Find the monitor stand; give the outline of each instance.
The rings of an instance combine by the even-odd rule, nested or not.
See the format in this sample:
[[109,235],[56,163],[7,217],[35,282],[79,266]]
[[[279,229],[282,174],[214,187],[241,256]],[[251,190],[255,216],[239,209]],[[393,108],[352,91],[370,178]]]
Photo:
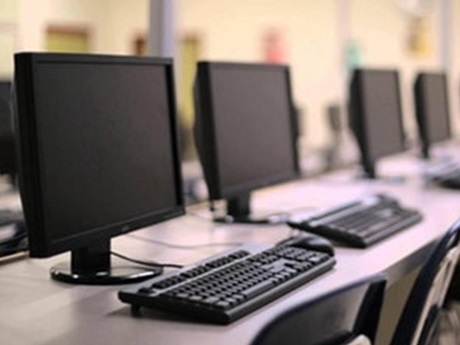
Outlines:
[[363,174],[362,174],[361,178],[367,179],[375,181],[380,181],[388,183],[395,183],[397,184],[402,183],[406,180],[404,176],[377,176],[376,161],[374,160],[366,159],[362,159],[361,163],[362,163]]
[[429,151],[429,146],[427,145],[422,145],[421,152],[422,159],[427,160],[429,160],[430,156]]
[[363,177],[366,178],[371,179],[375,179],[377,178],[376,171],[376,162],[372,160],[363,158],[362,161],[363,173]]
[[275,224],[284,223],[289,219],[289,215],[285,213],[278,213],[261,216],[256,216],[251,213],[250,206],[250,193],[245,193],[236,197],[228,198],[227,201],[227,214],[222,217],[215,217],[213,221],[224,223],[234,223],[257,224]]
[[107,285],[122,284],[138,282],[160,275],[162,272],[162,268],[158,268],[137,266],[111,266],[110,239],[80,247],[71,251],[71,262],[59,264],[51,268],[50,274],[53,279],[62,282],[76,284],[99,285]]

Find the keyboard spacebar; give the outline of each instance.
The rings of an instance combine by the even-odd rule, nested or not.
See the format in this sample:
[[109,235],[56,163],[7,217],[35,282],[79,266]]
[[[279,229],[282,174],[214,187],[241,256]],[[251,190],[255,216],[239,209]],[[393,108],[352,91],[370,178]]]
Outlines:
[[389,227],[400,222],[403,218],[399,217],[391,219],[390,219],[376,223],[372,225],[369,227],[364,228],[362,232],[366,236],[371,236],[376,233],[380,231],[384,230]]
[[276,285],[274,281],[270,280],[266,280],[241,292],[240,294],[241,294],[247,298],[250,299],[264,292],[269,290]]
[[372,195],[365,198],[358,199],[357,201],[350,202],[343,205],[337,206],[329,210],[321,212],[317,215],[313,215],[304,220],[309,222],[310,226],[314,227],[329,223],[347,216],[353,214],[369,209],[372,207],[385,202],[380,196],[376,195]]
[[410,226],[417,223],[421,220],[421,216],[417,215],[414,215],[410,217],[405,217],[397,221],[387,225],[387,227],[379,229],[379,231],[374,231],[370,234],[366,234],[365,242],[369,245],[389,236],[404,229],[406,229]]

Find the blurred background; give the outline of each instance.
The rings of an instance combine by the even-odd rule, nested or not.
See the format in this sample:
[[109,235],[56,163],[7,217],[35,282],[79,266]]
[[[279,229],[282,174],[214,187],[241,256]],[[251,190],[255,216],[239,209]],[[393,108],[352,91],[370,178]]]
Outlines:
[[[413,111],[412,86],[415,73],[422,70],[445,70],[449,77],[454,133],[460,130],[459,108],[460,82],[460,0],[245,0],[95,0],[0,0],[0,79],[11,80],[13,73],[13,54],[17,51],[54,51],[171,56],[175,58],[177,99],[182,127],[184,161],[191,162],[185,169],[186,175],[197,176],[199,167],[194,165],[195,153],[191,133],[194,117],[192,87],[197,60],[209,60],[282,63],[290,65],[294,98],[301,128],[300,147],[307,166],[316,166],[317,156],[323,157],[329,155],[331,146],[337,146],[337,136],[341,137],[340,149],[345,150],[340,159],[353,160],[353,143],[346,129],[346,97],[349,71],[357,66],[395,68],[400,72],[406,132],[409,140],[416,140]],[[320,164],[319,170],[327,168]]]

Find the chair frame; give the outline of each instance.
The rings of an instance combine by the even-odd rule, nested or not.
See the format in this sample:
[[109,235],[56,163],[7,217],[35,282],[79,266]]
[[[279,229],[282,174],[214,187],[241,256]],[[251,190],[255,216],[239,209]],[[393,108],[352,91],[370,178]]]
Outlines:
[[394,334],[391,344],[396,345],[406,344],[417,345],[430,344],[434,336],[439,314],[444,302],[460,253],[460,247],[459,243],[460,235],[460,220],[457,220],[448,230],[444,236],[438,241],[420,272],[410,293]]
[[[265,325],[252,342],[252,345],[265,345],[278,344],[289,345],[293,344],[312,345],[333,345],[358,344],[367,345],[372,344],[377,330],[386,282],[384,275],[380,274],[356,282],[323,295],[318,298],[301,303],[275,316],[269,323]],[[355,312],[352,329],[348,329],[350,320],[337,306],[336,302],[341,302],[348,299],[352,301],[345,304],[355,308],[351,313]],[[319,320],[328,320],[332,324],[336,323],[340,328],[331,332],[331,324],[322,335],[315,328]],[[305,319],[314,320],[312,325],[301,324]],[[362,298],[357,298],[352,294],[358,294]],[[309,328],[316,331],[310,333]],[[309,314],[314,314],[314,317],[309,317]],[[320,314],[315,314],[318,310]]]

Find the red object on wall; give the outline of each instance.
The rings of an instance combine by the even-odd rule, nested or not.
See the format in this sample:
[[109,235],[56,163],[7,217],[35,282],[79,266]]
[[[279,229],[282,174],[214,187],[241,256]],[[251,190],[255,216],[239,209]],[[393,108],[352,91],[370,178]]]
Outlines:
[[265,62],[270,63],[285,63],[286,57],[285,46],[283,36],[279,30],[275,29],[270,29],[267,33],[264,38],[264,48]]

